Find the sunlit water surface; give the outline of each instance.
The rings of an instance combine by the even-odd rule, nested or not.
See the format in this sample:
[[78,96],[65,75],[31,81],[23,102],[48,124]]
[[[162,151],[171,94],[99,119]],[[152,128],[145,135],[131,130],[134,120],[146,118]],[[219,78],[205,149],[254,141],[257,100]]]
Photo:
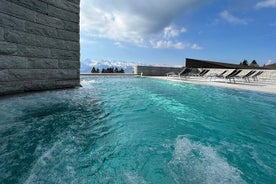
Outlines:
[[126,77],[81,77],[83,88],[77,89],[31,93],[0,99],[0,183],[139,183],[145,183],[160,184],[177,183],[181,184],[190,183],[198,184],[203,183],[276,183],[276,95],[243,91],[206,86],[177,83],[153,79]]

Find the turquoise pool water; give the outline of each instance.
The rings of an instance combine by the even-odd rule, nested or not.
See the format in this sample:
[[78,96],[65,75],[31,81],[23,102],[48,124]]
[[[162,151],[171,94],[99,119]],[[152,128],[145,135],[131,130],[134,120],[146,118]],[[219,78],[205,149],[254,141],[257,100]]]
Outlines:
[[182,184],[189,183],[276,183],[276,95],[243,91],[206,86],[177,83],[153,79],[126,77],[81,77],[83,88],[77,89],[32,93],[0,99],[0,183],[132,183],[142,183],[163,184],[176,183]]

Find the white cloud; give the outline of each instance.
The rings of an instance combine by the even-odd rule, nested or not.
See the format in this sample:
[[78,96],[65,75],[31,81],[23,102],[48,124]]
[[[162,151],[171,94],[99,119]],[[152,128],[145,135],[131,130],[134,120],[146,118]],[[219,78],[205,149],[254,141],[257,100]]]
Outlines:
[[173,25],[171,25],[164,28],[161,34],[153,36],[150,40],[149,43],[150,46],[154,48],[167,49],[183,49],[188,48],[200,50],[200,49],[203,49],[196,44],[183,43],[185,42],[183,42],[178,40],[178,37],[183,33],[187,31],[184,27],[180,28],[178,28],[175,26]]
[[164,48],[168,49],[166,48],[182,49],[186,48],[186,45],[182,42],[176,42],[168,40],[151,40],[150,43],[153,48]]
[[154,48],[163,48],[161,49],[167,48],[182,49],[187,48],[188,44],[186,44],[182,42],[177,40],[177,37],[181,35],[179,34],[186,32],[186,30],[184,27],[180,28],[177,28],[177,27],[173,25],[166,26],[163,30],[161,35],[157,35],[153,36],[154,37],[150,39],[150,46]]
[[203,48],[196,44],[192,44],[191,49],[198,50],[202,50]]
[[119,48],[125,48],[123,44],[120,42],[116,42],[113,44]]
[[150,40],[150,43],[153,48],[164,49],[171,49],[169,48],[178,49],[185,49],[187,48],[195,50],[200,50],[204,49],[197,44],[191,44],[178,41],[173,41],[161,39],[162,40]]
[[96,44],[97,42],[93,40],[80,38],[80,43],[89,44]]
[[259,8],[274,7],[276,7],[276,0],[263,0],[265,1],[261,1],[256,4],[256,7]]
[[[138,44],[142,42],[143,42],[143,37],[135,31],[130,29],[128,26],[127,15],[121,12],[108,12],[93,6],[89,8],[91,9],[82,8],[84,9],[81,13],[81,31],[87,35],[93,37],[104,38],[108,38],[113,40],[122,41],[129,40],[127,41],[133,42]],[[133,21],[140,21],[134,19],[140,19],[137,17],[138,18],[133,17]],[[87,6],[91,6],[88,3]],[[82,1],[80,2],[84,2],[86,1]]]
[[81,11],[80,15],[81,19],[80,25],[81,29],[81,33],[91,37],[104,38],[110,39],[116,42],[129,42],[139,46],[145,46],[150,45],[149,40],[162,33],[167,40],[163,41],[168,43],[164,45],[175,45],[174,48],[180,48],[185,47],[180,42],[168,40],[178,36],[182,33],[186,32],[186,29],[182,27],[180,28],[171,25],[174,19],[196,7],[210,0],[174,0],[173,2],[170,0],[141,0],[137,1],[131,0],[116,0],[116,2],[109,0],[101,1],[103,0],[81,0]]
[[168,39],[171,38],[179,36],[180,34],[185,32],[187,31],[184,27],[180,28],[179,29],[174,26],[171,25],[164,28],[164,37]]
[[226,10],[220,13],[220,17],[224,20],[225,20],[230,23],[237,24],[246,25],[247,23],[248,22],[244,19],[239,18],[232,15]]

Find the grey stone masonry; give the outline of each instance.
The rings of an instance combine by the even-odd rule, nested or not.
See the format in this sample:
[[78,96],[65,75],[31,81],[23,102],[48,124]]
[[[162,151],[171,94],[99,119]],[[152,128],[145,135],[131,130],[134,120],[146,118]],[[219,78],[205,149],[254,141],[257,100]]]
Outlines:
[[137,75],[141,75],[141,74],[145,76],[165,76],[170,72],[175,72],[173,73],[178,74],[181,70],[181,68],[179,67],[167,67],[151,66],[134,66],[134,74]]
[[79,26],[80,0],[0,0],[0,95],[4,95],[29,91],[47,90],[51,89],[68,88],[80,86],[80,57]]

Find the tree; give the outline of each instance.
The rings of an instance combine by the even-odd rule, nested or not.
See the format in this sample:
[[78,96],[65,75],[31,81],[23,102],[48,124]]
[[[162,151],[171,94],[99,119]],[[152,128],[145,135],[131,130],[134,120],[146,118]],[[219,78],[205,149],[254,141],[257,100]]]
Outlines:
[[91,73],[96,73],[96,70],[94,66],[91,71]]
[[100,73],[98,67],[96,70],[96,73]]
[[248,62],[245,58],[242,63],[239,64],[241,65],[248,66]]
[[107,73],[114,73],[114,68],[110,68],[112,67],[108,68],[107,69]]
[[256,61],[257,60],[253,60],[250,65],[250,66],[255,67],[259,67],[259,66]]
[[[124,69],[121,68],[120,70],[116,67],[117,68],[111,67],[109,67],[105,69],[103,68],[101,72],[102,73],[124,73],[125,72]],[[98,70],[97,68],[96,73]]]
[[119,71],[119,73],[125,73],[123,68],[122,67]]

